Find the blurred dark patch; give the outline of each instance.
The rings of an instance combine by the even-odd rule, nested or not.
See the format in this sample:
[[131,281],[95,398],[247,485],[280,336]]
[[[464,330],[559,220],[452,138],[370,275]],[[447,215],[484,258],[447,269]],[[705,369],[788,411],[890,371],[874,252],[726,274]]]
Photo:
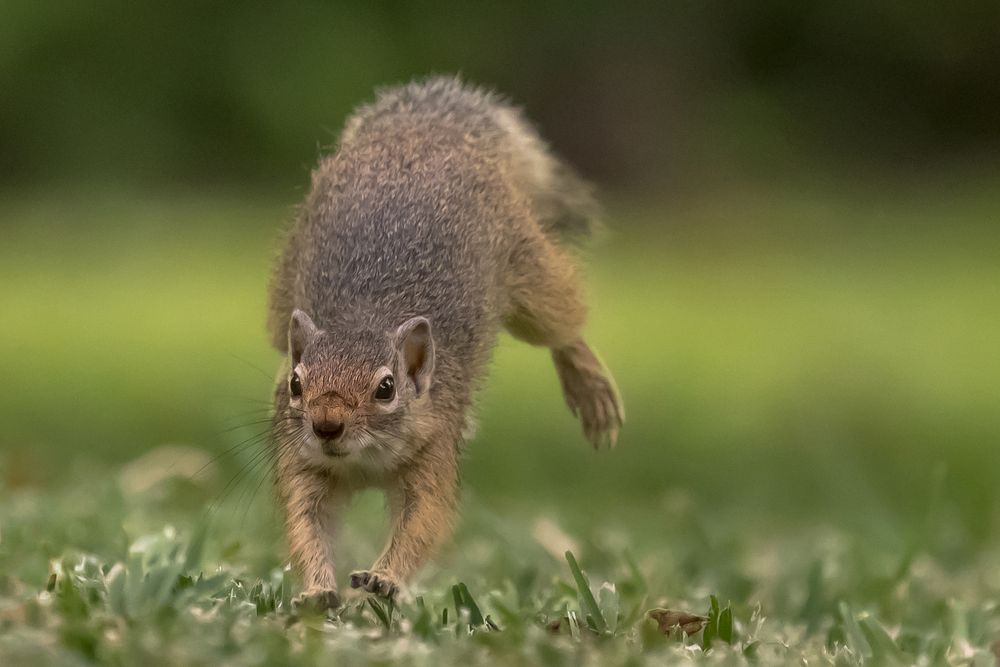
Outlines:
[[0,9],[0,85],[6,93],[0,111],[0,183],[24,185],[74,181],[151,185],[249,183],[284,189],[301,184],[321,145],[331,143],[346,114],[377,86],[432,72],[462,71],[469,79],[493,85],[526,107],[558,149],[604,186],[655,189],[716,177],[762,177],[867,167],[894,168],[942,158],[978,158],[996,151],[1000,134],[995,112],[1000,104],[1000,4],[974,1],[957,6],[887,2],[800,3],[784,0],[747,4],[704,2],[610,4],[592,1],[524,4],[304,2],[256,4],[69,2],[34,3],[12,0]]

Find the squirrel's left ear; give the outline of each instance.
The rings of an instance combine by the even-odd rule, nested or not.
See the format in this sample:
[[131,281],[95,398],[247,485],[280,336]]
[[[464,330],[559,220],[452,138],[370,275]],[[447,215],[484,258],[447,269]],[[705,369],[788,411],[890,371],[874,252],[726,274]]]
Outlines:
[[417,316],[407,321],[398,328],[396,334],[396,346],[400,360],[407,376],[414,382],[418,396],[422,394],[429,389],[434,368],[435,360],[434,345],[429,321],[424,317]]
[[299,362],[306,346],[318,332],[318,329],[311,318],[303,310],[295,309],[291,316],[289,325],[288,342],[289,352],[293,369]]

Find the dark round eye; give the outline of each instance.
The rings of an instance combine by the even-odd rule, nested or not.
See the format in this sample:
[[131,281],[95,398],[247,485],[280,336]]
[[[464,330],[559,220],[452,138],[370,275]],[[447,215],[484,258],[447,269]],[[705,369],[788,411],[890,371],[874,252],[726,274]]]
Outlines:
[[382,401],[387,401],[393,398],[395,393],[394,380],[391,375],[387,375],[382,379],[374,393],[374,399]]
[[302,390],[301,381],[298,374],[293,371],[290,378],[289,383],[289,388],[292,396],[298,398],[302,396]]

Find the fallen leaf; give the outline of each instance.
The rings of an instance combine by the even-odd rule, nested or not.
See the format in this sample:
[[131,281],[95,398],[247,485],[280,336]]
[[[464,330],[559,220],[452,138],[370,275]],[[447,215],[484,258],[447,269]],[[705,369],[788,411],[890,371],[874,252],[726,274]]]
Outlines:
[[691,636],[702,630],[709,619],[704,616],[692,614],[687,612],[660,608],[648,610],[647,615],[656,621],[662,634],[670,634],[674,628],[678,628],[687,635]]

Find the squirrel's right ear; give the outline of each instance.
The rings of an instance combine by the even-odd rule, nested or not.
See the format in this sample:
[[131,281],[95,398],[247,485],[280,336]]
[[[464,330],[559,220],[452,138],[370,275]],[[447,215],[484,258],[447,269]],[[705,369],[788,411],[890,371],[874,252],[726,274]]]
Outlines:
[[429,389],[435,364],[435,356],[434,345],[429,321],[425,318],[417,316],[412,318],[401,325],[396,331],[396,345],[405,374],[414,382],[417,395],[421,395]]
[[319,331],[312,319],[303,310],[295,309],[291,316],[288,332],[288,347],[293,369],[298,364],[305,348],[309,342]]

